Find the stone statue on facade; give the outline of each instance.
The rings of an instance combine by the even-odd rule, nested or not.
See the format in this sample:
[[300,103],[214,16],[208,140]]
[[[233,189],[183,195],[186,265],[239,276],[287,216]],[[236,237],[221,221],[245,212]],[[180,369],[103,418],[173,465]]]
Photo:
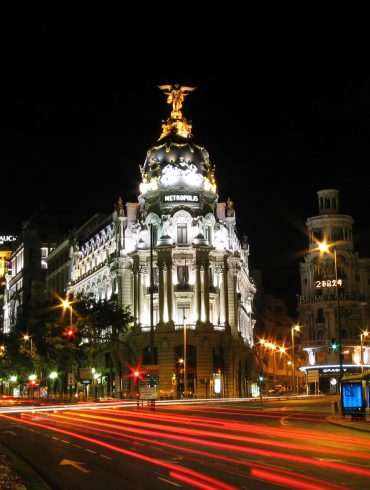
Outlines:
[[117,214],[117,216],[122,217],[126,216],[125,215],[124,212],[124,208],[122,198],[123,197],[119,196],[117,202],[116,208]]
[[234,203],[233,202],[230,198],[230,196],[227,200],[226,205],[226,216],[229,217],[234,217],[235,215]]

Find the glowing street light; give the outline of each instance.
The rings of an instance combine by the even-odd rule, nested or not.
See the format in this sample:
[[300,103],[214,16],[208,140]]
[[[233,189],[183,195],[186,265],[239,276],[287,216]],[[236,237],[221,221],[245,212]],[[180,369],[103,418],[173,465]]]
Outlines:
[[183,363],[184,383],[184,396],[187,396],[188,389],[187,370],[187,330],[186,319],[184,315],[183,325],[184,341],[184,356]]
[[72,340],[74,331],[73,330],[73,314],[72,303],[67,299],[61,301],[61,305],[65,309],[69,309],[70,314],[69,317],[69,328],[67,332],[67,337],[69,341],[69,370],[70,372],[67,377],[68,378],[68,382],[70,389],[70,399],[72,399],[72,384],[74,384],[74,380],[72,364]]
[[339,293],[338,289],[341,282],[338,281],[337,258],[336,248],[336,244],[334,243],[328,245],[326,242],[318,243],[319,250],[324,253],[328,253],[331,246],[333,248],[334,264],[335,279],[336,299],[337,320],[338,346],[339,359],[340,375],[339,379],[343,378],[343,370],[342,349],[342,342],[341,333],[340,318],[339,297]]
[[299,332],[301,327],[299,325],[295,325],[291,327],[292,349],[292,376],[293,394],[296,394],[297,392],[295,372],[295,332]]
[[23,337],[23,340],[27,341],[30,340],[30,355],[31,359],[32,369],[34,368],[33,359],[33,342],[32,337],[27,334],[26,333]]

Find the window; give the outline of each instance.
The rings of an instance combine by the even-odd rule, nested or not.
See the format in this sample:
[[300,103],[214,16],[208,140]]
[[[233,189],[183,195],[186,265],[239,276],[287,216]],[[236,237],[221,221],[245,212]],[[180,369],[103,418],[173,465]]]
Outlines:
[[317,311],[316,318],[316,322],[323,323],[324,321],[324,316],[323,311],[322,309],[318,309]]
[[188,240],[187,239],[187,224],[178,224],[177,229],[177,243],[180,244],[187,244]]
[[180,286],[184,286],[188,284],[189,277],[188,276],[188,267],[186,266],[177,266],[177,273],[178,285]]

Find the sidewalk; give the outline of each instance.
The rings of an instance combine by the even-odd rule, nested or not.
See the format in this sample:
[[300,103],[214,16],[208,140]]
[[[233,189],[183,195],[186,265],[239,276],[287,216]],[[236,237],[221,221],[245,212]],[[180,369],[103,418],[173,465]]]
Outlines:
[[327,417],[327,421],[335,425],[341,426],[347,428],[366,432],[370,432],[370,415],[366,413],[366,420],[351,420],[350,414],[346,414],[343,419],[341,414],[334,414],[336,415],[331,415]]

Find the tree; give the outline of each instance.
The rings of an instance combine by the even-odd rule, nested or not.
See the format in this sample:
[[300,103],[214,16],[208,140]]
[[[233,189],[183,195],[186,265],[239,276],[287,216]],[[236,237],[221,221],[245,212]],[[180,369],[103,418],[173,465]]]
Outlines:
[[109,353],[110,359],[110,374],[109,393],[112,394],[113,367],[115,374],[116,372],[121,380],[122,368],[122,364],[120,356],[120,344],[126,344],[122,339],[122,335],[128,332],[134,321],[134,319],[128,307],[121,307],[118,303],[117,298],[113,296],[110,300],[96,301],[91,293],[90,295],[77,297],[75,307],[77,317],[76,326],[81,343],[81,347],[84,354],[84,359],[90,368],[100,357],[100,361],[103,365],[102,357]]

